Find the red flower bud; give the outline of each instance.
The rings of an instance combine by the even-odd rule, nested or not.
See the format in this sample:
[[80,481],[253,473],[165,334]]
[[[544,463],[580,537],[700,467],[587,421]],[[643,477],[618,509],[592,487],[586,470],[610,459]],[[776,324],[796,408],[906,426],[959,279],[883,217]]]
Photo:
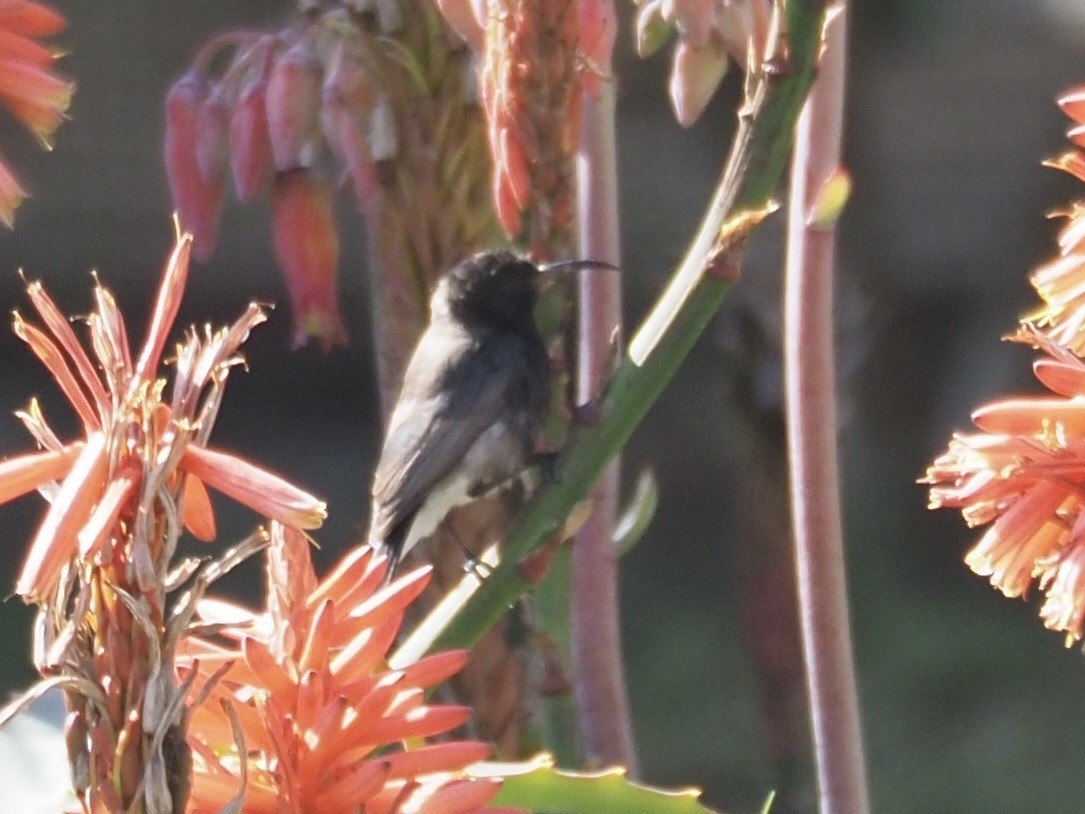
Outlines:
[[272,67],[267,86],[266,103],[269,137],[276,169],[284,171],[313,165],[319,142],[319,113],[321,101],[322,65],[308,42],[302,39],[279,56]]
[[229,126],[229,143],[231,168],[236,192],[239,199],[244,202],[251,201],[260,192],[271,172],[272,155],[268,130],[266,101],[267,81],[260,75],[242,86]]
[[195,157],[202,179],[209,184],[220,181],[224,173],[228,156],[228,133],[231,114],[231,106],[226,94],[221,87],[215,87],[203,101],[197,112],[195,146]]
[[343,147],[339,143],[340,119],[344,116],[356,119],[364,117],[374,104],[374,96],[370,78],[359,59],[349,56],[341,44],[334,52],[329,62],[322,86],[320,120],[323,134],[334,156],[343,163],[347,160]]
[[208,260],[214,251],[222,200],[223,187],[221,178],[208,183],[201,174],[196,154],[199,111],[209,94],[209,87],[205,78],[190,72],[180,79],[169,91],[166,101],[166,129],[164,143],[164,158],[173,201],[183,228],[191,232],[194,238],[193,255],[201,262]]
[[345,343],[346,337],[336,299],[336,277],[339,249],[339,240],[334,218],[332,189],[328,183],[318,178],[306,168],[278,174],[273,183],[271,198],[274,246],[291,297],[294,320],[294,346],[299,347],[311,339],[318,340],[323,350]]

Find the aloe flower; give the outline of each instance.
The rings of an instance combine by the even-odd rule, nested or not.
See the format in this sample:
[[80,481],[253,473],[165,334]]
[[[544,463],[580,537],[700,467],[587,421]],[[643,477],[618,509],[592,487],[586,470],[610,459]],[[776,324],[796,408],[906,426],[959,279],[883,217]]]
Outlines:
[[[1030,344],[1045,354],[1033,363],[1035,375],[1053,393],[1049,396],[1006,399],[979,408],[972,419],[981,432],[954,436],[946,452],[933,462],[922,481],[930,485],[930,508],[959,508],[969,526],[988,526],[986,533],[967,555],[965,563],[1008,597],[1024,597],[1035,583],[1046,596],[1039,614],[1048,628],[1064,633],[1068,644],[1081,639],[1085,628],[1085,514],[1082,510],[1085,474],[1085,316],[1085,203],[1075,202],[1067,211],[1056,213],[1068,219],[1058,236],[1059,256],[1035,270],[1030,278],[1044,305],[1024,319],[1013,340]],[[1058,102],[1074,123],[1068,135],[1077,146],[1085,120],[1085,87],[1065,94]],[[1050,163],[1085,182],[1085,154],[1076,147]]]
[[1036,344],[1046,355],[1033,363],[1037,378],[1053,391],[1051,396],[1009,399],[983,406],[972,415],[980,433],[955,435],[948,448],[929,468],[923,481],[930,485],[930,508],[959,508],[970,527],[988,526],[986,533],[964,558],[968,566],[1008,597],[1024,597],[1035,582],[1047,596],[1039,614],[1048,628],[1065,633],[1068,644],[1081,638],[1085,617],[1085,515],[1082,511],[1085,482],[1085,363],[1035,329],[1025,327],[1017,338]]
[[449,739],[427,744],[423,739],[444,734],[468,720],[469,708],[426,703],[427,689],[460,671],[467,658],[462,650],[432,655],[396,670],[388,669],[385,659],[401,625],[406,606],[422,592],[429,578],[428,569],[419,569],[385,585],[386,560],[365,545],[351,551],[327,578],[317,581],[309,557],[309,543],[300,532],[273,523],[267,558],[267,608],[258,613],[221,601],[204,600],[199,607],[200,620],[218,631],[219,641],[193,637],[184,640],[179,668],[196,695],[189,732],[195,770],[189,814],[216,814],[232,803],[244,814],[381,814],[388,813],[458,814],[482,809],[499,788],[495,781],[466,779],[462,769],[490,754],[487,744]]
[[[1085,354],[1085,334],[1081,330],[1085,320],[1085,201],[1077,201],[1067,209],[1053,213],[1053,217],[1065,218],[1065,222],[1058,235],[1059,255],[1035,270],[1030,277],[1030,281],[1044,302],[1043,308],[1027,318],[1046,330],[1055,341],[1067,347],[1080,356]],[[1067,135],[1075,147],[1046,164],[1069,173],[1081,181],[1085,181],[1085,153],[1082,149],[1085,138],[1085,85],[1065,93],[1059,100],[1059,105],[1074,123]]]
[[[254,304],[229,328],[190,330],[173,350],[174,372],[171,385],[157,373],[184,289],[193,238],[182,235],[169,259],[142,348],[131,348],[124,321],[109,291],[97,285],[94,308],[86,319],[89,351],[39,282],[30,283],[26,289],[40,327],[15,314],[15,332],[46,366],[83,424],[82,438],[64,443],[52,431],[35,401],[19,416],[42,450],[0,462],[0,503],[37,489],[51,503],[31,545],[15,593],[40,606],[35,661],[40,672],[66,688],[69,710],[66,732],[74,789],[87,811],[145,811],[154,814],[182,810],[189,776],[184,751],[184,689],[174,684],[173,651],[191,619],[191,608],[168,600],[171,587],[191,574],[191,565],[173,562],[182,525],[200,539],[213,539],[216,529],[206,487],[214,488],[265,516],[302,529],[319,526],[325,517],[325,504],[278,477],[237,456],[207,445],[230,370],[242,360],[237,352],[252,328],[265,318]],[[218,566],[202,566],[189,605]]]
[[[60,15],[45,6],[29,0],[5,0],[0,6],[0,103],[48,149],[52,147],[52,137],[68,109],[74,89],[71,83],[56,76],[51,70],[60,53],[38,42],[39,38],[55,35],[64,29],[65,21]],[[0,159],[0,221],[10,228],[13,224],[15,211],[27,194],[5,162]]]

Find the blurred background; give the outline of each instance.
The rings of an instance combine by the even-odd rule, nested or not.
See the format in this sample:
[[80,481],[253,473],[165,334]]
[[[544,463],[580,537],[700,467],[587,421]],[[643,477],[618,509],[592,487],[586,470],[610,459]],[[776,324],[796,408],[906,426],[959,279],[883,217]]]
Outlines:
[[[843,221],[839,254],[843,472],[853,623],[874,809],[880,812],[1068,812],[1085,793],[1085,656],[1042,628],[1034,603],[1004,600],[960,562],[974,536],[952,512],[927,513],[925,490],[914,482],[977,405],[997,395],[1031,390],[1028,350],[999,340],[1034,303],[1025,274],[1054,252],[1055,228],[1043,215],[1081,194],[1080,186],[1039,163],[1064,149],[1064,123],[1054,96],[1085,79],[1085,11],[1076,0],[859,0],[853,4],[847,155],[856,190]],[[661,784],[703,786],[710,805],[732,811],[754,810],[772,787],[786,790],[780,811],[812,811],[801,708],[795,702],[784,488],[780,479],[778,317],[779,220],[763,232],[728,305],[633,439],[624,460],[630,473],[651,464],[661,484],[661,506],[647,537],[625,558],[622,585],[629,683],[646,780]],[[70,116],[49,156],[6,121],[0,142],[33,196],[19,211],[16,231],[0,233],[0,306],[24,308],[17,268],[43,280],[67,313],[89,308],[92,269],[117,296],[133,331],[142,323],[171,240],[170,204],[160,157],[163,96],[203,40],[222,28],[279,24],[290,12],[290,2],[72,0],[54,3],[70,20],[63,70],[79,84]],[[215,434],[216,442],[266,464],[330,501],[330,520],[319,536],[318,564],[326,568],[365,529],[368,482],[380,433],[370,347],[361,219],[344,198],[340,291],[353,343],[345,351],[289,350],[290,325],[284,285],[273,262],[265,206],[227,204],[216,257],[193,272],[180,323],[232,320],[252,297],[281,304],[246,346],[250,370],[233,376]],[[643,63],[631,55],[630,5],[624,3],[617,72],[627,315],[632,326],[647,309],[695,229],[725,155],[741,80],[732,75],[697,126],[685,132],[674,123],[665,94],[670,49]],[[75,425],[35,360],[11,334],[0,331],[0,456],[25,451],[31,444],[11,413],[37,394],[58,431]],[[0,607],[0,690],[29,684],[29,612],[11,598]],[[0,585],[10,586],[44,504],[34,495],[1,510]],[[241,537],[255,520],[239,513],[220,517],[222,539]],[[241,593],[260,590],[254,569],[231,583]]]

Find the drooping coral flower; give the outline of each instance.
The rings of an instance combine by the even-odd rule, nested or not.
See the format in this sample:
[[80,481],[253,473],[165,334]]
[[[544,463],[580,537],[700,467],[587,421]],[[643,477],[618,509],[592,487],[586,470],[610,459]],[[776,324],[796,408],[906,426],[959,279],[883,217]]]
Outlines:
[[[50,372],[84,425],[82,438],[65,444],[52,432],[35,401],[20,417],[43,451],[0,462],[0,503],[38,488],[51,504],[36,534],[16,585],[16,593],[40,606],[36,667],[66,688],[69,711],[66,732],[74,789],[87,812],[182,811],[188,784],[188,765],[184,750],[183,689],[174,683],[173,651],[191,619],[191,610],[169,598],[170,586],[187,572],[174,570],[174,556],[183,525],[204,540],[215,536],[207,485],[267,516],[300,528],[319,527],[325,515],[324,503],[238,456],[207,446],[229,371],[241,360],[237,352],[253,327],[265,319],[260,308],[252,305],[232,326],[219,330],[190,331],[175,348],[175,369],[170,388],[157,371],[181,301],[193,240],[184,234],[171,254],[142,348],[131,348],[123,319],[110,292],[98,285],[94,308],[86,319],[89,351],[39,282],[28,284],[28,297],[42,324],[37,326],[15,314],[15,330]],[[202,566],[196,585],[205,587],[213,566]]]
[[[59,52],[37,42],[38,38],[55,35],[64,29],[65,21],[60,15],[45,6],[29,0],[5,0],[0,6],[0,102],[19,121],[33,133],[46,148],[51,148],[53,134],[63,120],[75,88],[71,83],[56,76],[51,70]],[[10,228],[13,224],[15,210],[27,194],[4,161],[0,160],[0,221]]]
[[467,721],[468,708],[427,704],[426,689],[460,671],[467,657],[460,651],[431,655],[399,669],[389,669],[384,660],[402,621],[405,608],[425,587],[429,572],[420,569],[384,586],[387,563],[366,546],[353,550],[329,576],[318,583],[309,558],[309,544],[301,533],[273,524],[267,558],[267,607],[259,614],[227,603],[204,600],[199,607],[203,622],[218,627],[221,642],[193,637],[183,643],[182,675],[194,671],[193,691],[205,696],[191,711],[190,739],[195,768],[190,814],[217,814],[235,799],[246,814],[391,814],[402,811],[447,814],[480,810],[498,789],[494,782],[465,779],[462,769],[490,753],[485,743],[451,740],[426,744],[422,739],[443,734]]
[[1081,638],[1085,621],[1085,435],[1085,362],[1027,324],[1014,339],[1033,343],[1046,354],[1033,364],[1036,377],[1054,392],[1052,396],[1010,399],[986,405],[972,415],[980,433],[955,435],[948,448],[929,468],[923,482],[930,484],[930,508],[959,508],[969,526],[989,526],[985,534],[966,556],[966,563],[978,574],[989,577],[992,585],[1009,597],[1024,597],[1035,582],[1046,595],[1040,614],[1047,628],[1065,633],[1068,644]]

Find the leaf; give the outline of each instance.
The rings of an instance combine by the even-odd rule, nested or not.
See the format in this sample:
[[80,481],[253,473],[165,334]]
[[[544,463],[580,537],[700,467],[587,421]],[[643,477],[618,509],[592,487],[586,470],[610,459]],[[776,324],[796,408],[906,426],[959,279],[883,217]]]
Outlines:
[[555,768],[552,756],[542,753],[523,763],[478,763],[468,768],[468,775],[480,778],[502,778],[502,787],[490,805],[497,807],[516,807],[536,811],[559,812],[563,814],[605,814],[610,811],[629,814],[709,814],[714,811],[700,802],[700,790],[695,788],[667,789],[645,785],[628,779],[622,766],[592,772],[576,772]]
[[616,555],[621,558],[639,541],[647,530],[655,514],[659,499],[659,487],[653,471],[649,468],[645,468],[639,473],[632,496],[621,512],[614,526],[613,539]]

